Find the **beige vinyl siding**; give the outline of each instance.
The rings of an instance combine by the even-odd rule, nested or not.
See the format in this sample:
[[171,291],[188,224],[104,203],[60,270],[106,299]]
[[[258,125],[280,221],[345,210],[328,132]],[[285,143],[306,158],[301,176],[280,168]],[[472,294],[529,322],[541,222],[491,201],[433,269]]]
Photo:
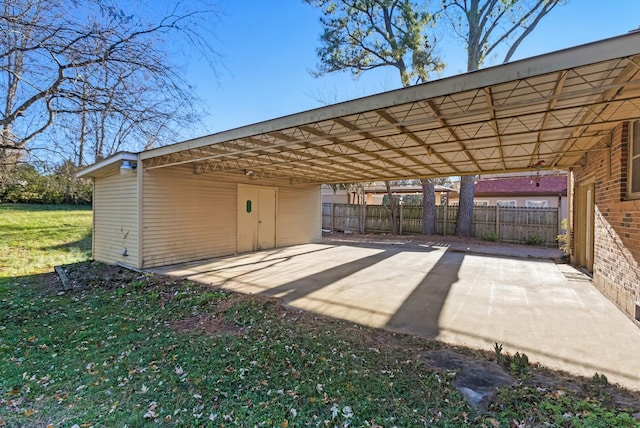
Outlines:
[[[93,256],[96,261],[112,264],[119,262],[135,267],[139,267],[138,234],[138,183],[136,174],[125,176],[116,173],[109,176],[96,179],[94,187],[93,209],[94,215],[93,248]],[[122,252],[126,247],[127,255],[123,257]]]
[[315,241],[321,239],[320,187],[306,185],[298,187],[281,180],[251,180],[239,174],[194,174],[191,167],[168,167],[145,171],[142,210],[143,238],[142,242],[143,254],[142,266],[146,268],[237,253],[237,192],[238,184],[260,185],[278,188],[278,196],[276,241],[278,246]]
[[280,187],[278,194],[277,235],[277,247],[313,242],[319,242],[321,239],[322,215],[321,194],[319,185],[308,186],[286,187]]
[[145,171],[142,211],[143,237],[143,268],[208,258],[218,255],[231,254],[236,251],[236,225],[235,221],[236,199],[236,183],[213,180],[214,174],[194,174],[192,169],[176,167]]

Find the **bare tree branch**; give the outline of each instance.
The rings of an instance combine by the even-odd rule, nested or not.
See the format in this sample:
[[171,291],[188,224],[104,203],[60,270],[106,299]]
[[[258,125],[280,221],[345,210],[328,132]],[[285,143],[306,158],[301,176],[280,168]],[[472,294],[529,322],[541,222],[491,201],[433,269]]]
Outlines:
[[[489,54],[515,36],[515,41],[509,48],[503,61],[508,61],[521,43],[535,28],[544,16],[563,0],[445,0],[443,9],[450,22],[455,33],[463,39],[467,48],[467,70],[471,71],[479,68]],[[460,236],[470,236],[475,188],[475,176],[463,176],[460,181],[460,193],[456,232]]]
[[[169,12],[154,22],[124,12],[122,8],[131,6],[128,2],[78,0],[71,2],[60,0],[5,0],[0,9],[0,73],[5,75],[0,81],[0,95],[5,99],[0,104],[4,107],[0,119],[0,127],[3,131],[2,147],[13,149],[28,148],[29,143],[45,135],[52,127],[59,126],[66,134],[74,128],[82,135],[69,138],[84,143],[90,135],[97,157],[110,155],[102,151],[108,147],[120,148],[126,145],[147,145],[150,140],[157,144],[180,127],[198,118],[197,98],[169,57],[162,40],[170,36],[174,43],[177,36],[202,51],[203,56],[211,55],[211,65],[217,56],[197,25],[215,14],[205,0],[200,0],[201,10],[192,6],[198,2],[177,2]],[[117,144],[103,144],[118,135],[120,139]],[[9,142],[5,137],[10,132],[13,137]],[[121,135],[123,129],[130,130]],[[84,156],[78,156],[81,163]]]

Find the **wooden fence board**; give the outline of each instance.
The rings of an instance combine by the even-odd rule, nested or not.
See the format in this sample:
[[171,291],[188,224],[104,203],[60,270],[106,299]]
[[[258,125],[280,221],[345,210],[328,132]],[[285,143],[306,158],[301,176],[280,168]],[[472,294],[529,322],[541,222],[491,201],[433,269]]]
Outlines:
[[[497,239],[503,242],[539,244],[549,246],[557,246],[556,238],[559,233],[559,208],[509,208],[492,206],[482,207],[474,207],[472,233],[475,238],[484,239]],[[371,205],[364,207],[360,205],[324,203],[322,209],[323,229],[342,232],[390,233],[390,222],[387,207],[378,205]],[[436,206],[436,235],[454,235],[456,226],[457,206]],[[422,206],[403,205],[402,210],[402,225],[401,229],[403,234],[420,234],[422,229]]]

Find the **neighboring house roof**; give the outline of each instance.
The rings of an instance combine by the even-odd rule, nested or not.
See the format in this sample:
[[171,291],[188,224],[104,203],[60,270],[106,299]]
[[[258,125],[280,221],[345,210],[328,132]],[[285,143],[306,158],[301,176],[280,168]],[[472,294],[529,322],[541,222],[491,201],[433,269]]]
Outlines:
[[[414,185],[400,185],[396,186],[391,186],[391,191],[394,193],[399,194],[422,193],[422,187]],[[368,186],[364,188],[366,193],[387,193],[386,187],[383,185],[378,186]],[[458,193],[459,191],[455,189],[444,186],[438,185],[434,185],[434,190],[437,192],[451,192]]]
[[485,196],[494,195],[534,195],[551,194],[556,195],[560,194],[567,195],[567,176],[562,175],[550,176],[548,175],[539,177],[539,186],[536,186],[536,176],[531,176],[513,177],[478,180],[475,187],[475,196],[481,195]]
[[[422,194],[422,187],[419,185],[392,185],[391,188],[392,193],[399,194]],[[375,185],[364,186],[364,192],[370,194],[386,194],[387,190],[385,184]],[[439,185],[434,185],[434,192],[451,193],[459,193],[459,190],[450,187]],[[335,191],[328,185],[323,185],[323,194],[344,194],[349,192],[344,189],[338,189]]]

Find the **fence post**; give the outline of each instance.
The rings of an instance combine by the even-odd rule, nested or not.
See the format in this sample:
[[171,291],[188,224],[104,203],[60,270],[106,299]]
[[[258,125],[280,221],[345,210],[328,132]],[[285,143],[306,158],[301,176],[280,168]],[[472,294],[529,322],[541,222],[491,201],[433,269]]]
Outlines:
[[501,241],[500,234],[500,206],[498,205],[496,205],[496,234],[498,241]]
[[447,202],[444,206],[443,215],[443,236],[447,236],[446,235],[448,212],[447,208],[448,206],[448,200]]
[[399,235],[402,235],[403,221],[403,206],[404,206],[402,202],[400,202],[399,206],[400,211],[399,216]]
[[332,233],[335,232],[335,205],[332,201],[331,206],[331,231]]

